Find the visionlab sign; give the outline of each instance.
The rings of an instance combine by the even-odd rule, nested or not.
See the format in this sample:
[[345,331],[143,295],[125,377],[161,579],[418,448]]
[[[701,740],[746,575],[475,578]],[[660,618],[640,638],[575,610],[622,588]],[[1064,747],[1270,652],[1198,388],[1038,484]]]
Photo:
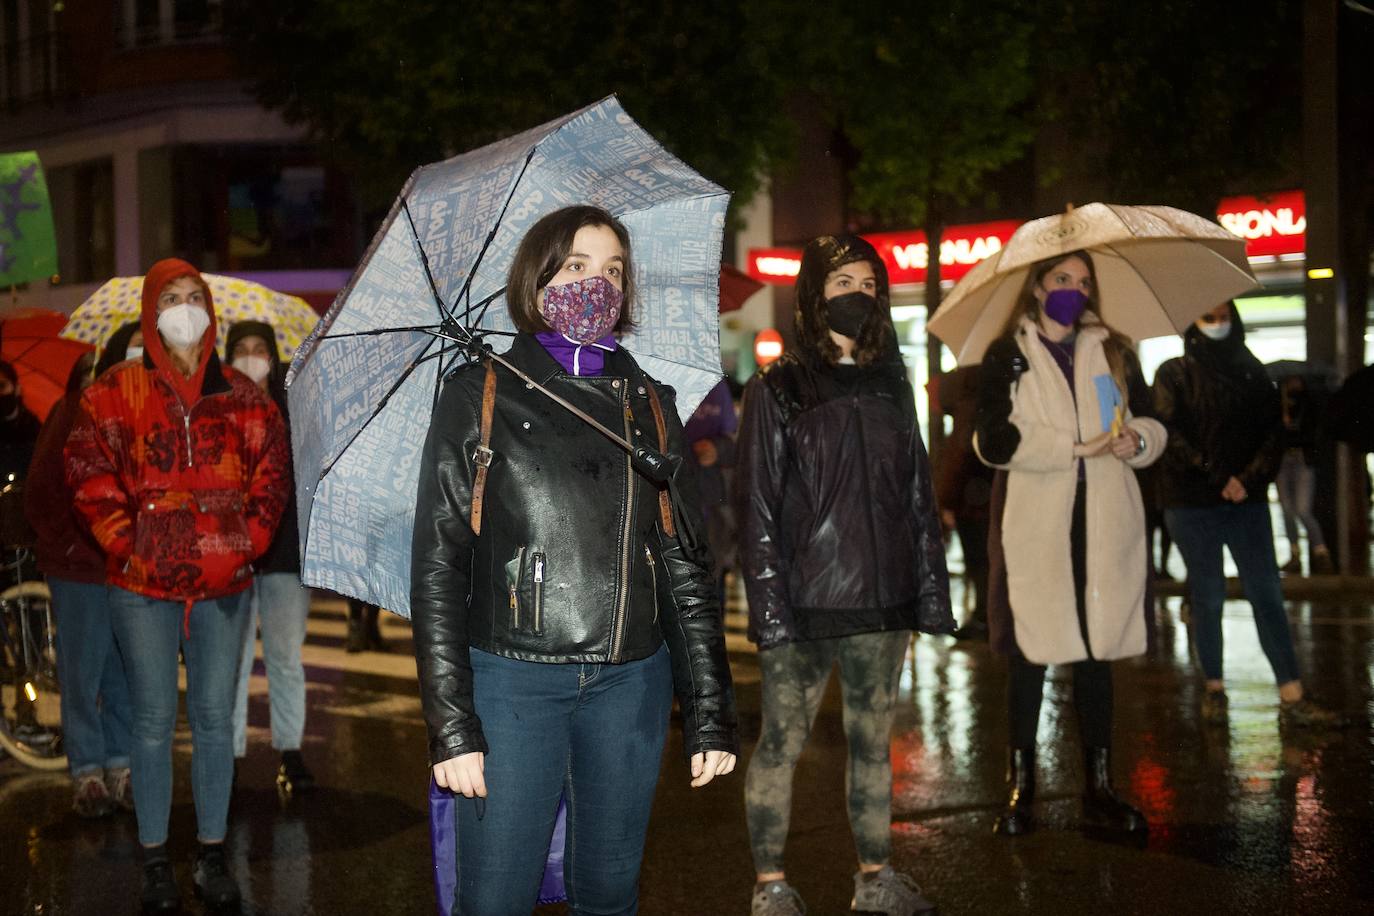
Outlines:
[[[981,260],[1000,250],[1020,223],[1013,221],[999,221],[988,223],[951,227],[945,233],[940,247],[941,279],[958,280]],[[885,263],[892,285],[925,283],[929,262],[929,247],[923,231],[906,231],[865,235],[865,239],[874,245]],[[780,285],[792,285],[799,271],[801,252],[796,249],[750,249],[746,272],[757,280]]]
[[[1216,216],[1221,225],[1247,241],[1247,256],[1254,258],[1305,253],[1305,200],[1302,190],[1290,190],[1261,197],[1239,196],[1222,199]],[[942,279],[959,280],[977,263],[1000,250],[1020,224],[1014,220],[950,227],[942,239],[940,254]],[[892,285],[920,284],[926,281],[929,253],[925,234],[919,230],[865,235],[884,259]],[[759,281],[779,285],[793,285],[800,268],[801,250],[787,248],[750,249],[746,273]]]

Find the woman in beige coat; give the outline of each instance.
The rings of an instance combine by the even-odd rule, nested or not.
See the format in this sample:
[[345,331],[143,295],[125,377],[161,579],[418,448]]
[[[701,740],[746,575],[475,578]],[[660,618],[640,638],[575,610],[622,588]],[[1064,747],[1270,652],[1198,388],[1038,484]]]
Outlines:
[[1147,829],[1142,814],[1115,795],[1110,776],[1112,697],[1111,661],[1145,652],[1148,562],[1142,501],[1133,471],[1152,464],[1163,452],[1167,434],[1151,413],[1151,397],[1129,343],[1101,321],[1092,258],[1084,251],[1034,264],[1003,334],[989,348],[983,362],[974,444],[982,461],[998,469],[990,535],[993,581],[989,620],[992,644],[1009,656],[1010,788],[1007,806],[993,829],[1003,835],[1019,835],[1034,829],[1035,741],[1046,665],[1069,664],[1073,669],[1073,695],[1085,757],[1084,826],[1131,832]]

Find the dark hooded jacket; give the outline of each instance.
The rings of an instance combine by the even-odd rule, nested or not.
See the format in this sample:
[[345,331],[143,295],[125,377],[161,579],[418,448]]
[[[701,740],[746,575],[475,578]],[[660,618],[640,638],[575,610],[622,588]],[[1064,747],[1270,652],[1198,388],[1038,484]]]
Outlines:
[[[256,573],[299,573],[301,569],[297,512],[294,490],[294,474],[289,474],[286,505],[269,549],[253,564]],[[290,448],[290,421],[285,384],[287,366],[282,362],[274,331],[270,324],[256,321],[240,321],[231,326],[226,335],[225,353],[231,362],[236,343],[246,336],[257,336],[266,342],[270,357],[271,367],[267,379],[267,390],[286,424],[288,449]]]
[[1274,479],[1282,457],[1283,433],[1279,395],[1261,363],[1245,345],[1245,330],[1234,304],[1230,305],[1231,333],[1221,341],[1211,340],[1194,325],[1184,333],[1185,354],[1164,363],[1157,371],[1154,384],[1156,416],[1168,428],[1168,444],[1161,466],[1161,495],[1164,508],[1220,506],[1228,504],[1220,494],[1234,475],[1247,490],[1247,502],[1266,501],[1268,484]]
[[[740,558],[750,606],[749,636],[763,649],[798,641],[908,628],[945,634],[954,630],[942,540],[927,458],[917,422],[913,392],[900,359],[889,313],[886,271],[875,250],[862,239],[823,237],[807,245],[797,286],[799,347],[759,373],[746,388],[738,448],[736,492],[740,525]],[[879,354],[865,366],[832,363],[821,291],[828,273],[855,260],[871,262],[878,280],[878,296],[859,333],[859,349]]]

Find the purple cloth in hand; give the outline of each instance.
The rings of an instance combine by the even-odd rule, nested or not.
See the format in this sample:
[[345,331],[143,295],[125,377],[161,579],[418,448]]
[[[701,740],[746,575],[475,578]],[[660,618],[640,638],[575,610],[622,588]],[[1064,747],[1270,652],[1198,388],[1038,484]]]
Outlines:
[[[439,914],[445,916],[453,912],[456,900],[457,872],[457,806],[460,800],[454,793],[442,788],[431,778],[429,790],[430,823],[434,870],[436,901]],[[543,905],[567,900],[563,872],[563,866],[566,836],[566,802],[560,798],[553,835],[540,888],[538,902]]]

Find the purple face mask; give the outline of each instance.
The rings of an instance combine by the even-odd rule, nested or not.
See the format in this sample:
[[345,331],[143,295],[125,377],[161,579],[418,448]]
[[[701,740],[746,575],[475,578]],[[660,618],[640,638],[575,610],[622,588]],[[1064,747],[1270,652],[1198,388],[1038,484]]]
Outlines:
[[623,293],[604,277],[596,276],[558,286],[545,287],[541,313],[552,329],[580,343],[596,340],[610,332],[620,318],[623,300]]
[[1078,289],[1057,289],[1048,293],[1043,306],[1044,313],[1051,319],[1062,325],[1071,327],[1086,309],[1088,302],[1088,297]]

